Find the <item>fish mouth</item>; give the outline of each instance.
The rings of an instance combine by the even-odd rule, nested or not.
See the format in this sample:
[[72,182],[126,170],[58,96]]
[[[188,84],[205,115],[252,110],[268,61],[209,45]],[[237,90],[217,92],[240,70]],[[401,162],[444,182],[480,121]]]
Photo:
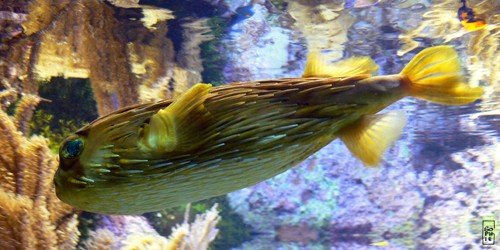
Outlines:
[[66,191],[75,190],[79,190],[87,188],[94,186],[94,180],[83,175],[81,175],[72,170],[64,170],[59,167],[55,174],[54,179],[54,184],[56,189],[56,193],[62,193]]
[[93,187],[94,180],[84,176],[77,175],[73,172],[69,171],[65,171],[61,169],[57,169],[56,173],[53,181],[55,186],[55,191],[56,195],[61,201],[78,209],[82,209],[81,206],[85,201],[81,199],[83,198],[88,191],[88,188]]

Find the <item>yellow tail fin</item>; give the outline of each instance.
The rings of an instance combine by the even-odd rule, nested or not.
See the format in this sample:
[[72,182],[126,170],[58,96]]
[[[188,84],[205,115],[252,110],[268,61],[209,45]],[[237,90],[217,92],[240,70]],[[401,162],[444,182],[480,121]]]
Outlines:
[[463,80],[460,72],[461,70],[457,54],[454,49],[448,46],[436,46],[424,50],[415,56],[406,67],[402,70],[400,74],[406,76],[409,81],[409,94],[412,96],[441,104],[452,105],[459,105],[469,103],[474,101],[481,97],[483,93],[483,87],[469,87]]

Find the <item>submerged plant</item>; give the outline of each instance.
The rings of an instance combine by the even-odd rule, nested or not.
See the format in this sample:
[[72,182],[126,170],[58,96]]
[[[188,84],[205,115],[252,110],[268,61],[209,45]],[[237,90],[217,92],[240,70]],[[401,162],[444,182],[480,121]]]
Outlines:
[[40,96],[45,99],[37,107],[30,125],[30,130],[31,134],[39,134],[49,139],[49,146],[53,152],[57,152],[59,147],[59,143],[69,134],[97,117],[97,110],[89,80],[85,79],[66,79],[58,77],[53,78],[49,81],[40,81],[39,86]]
[[225,18],[219,17],[213,17],[207,20],[207,24],[211,30],[209,33],[213,38],[200,44],[201,53],[200,54],[201,58],[203,58],[203,69],[202,76],[204,82],[208,82],[214,85],[224,84],[225,82],[224,74],[223,69],[225,64],[227,63],[222,53],[220,53],[222,45],[221,41],[227,31],[229,24]]

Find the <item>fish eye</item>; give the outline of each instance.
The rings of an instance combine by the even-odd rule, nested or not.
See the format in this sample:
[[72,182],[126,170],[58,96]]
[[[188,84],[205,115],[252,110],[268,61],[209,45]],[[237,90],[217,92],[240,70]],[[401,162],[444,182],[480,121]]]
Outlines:
[[64,142],[62,146],[61,153],[62,157],[67,158],[72,158],[77,156],[82,152],[84,147],[84,143],[82,139],[76,138],[78,139],[67,140],[69,141]]

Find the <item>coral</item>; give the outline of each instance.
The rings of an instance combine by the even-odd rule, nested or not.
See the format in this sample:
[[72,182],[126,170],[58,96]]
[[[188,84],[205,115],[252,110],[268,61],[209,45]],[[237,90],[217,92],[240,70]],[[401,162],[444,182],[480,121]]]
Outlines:
[[144,16],[141,20],[144,24],[145,27],[151,30],[155,30],[156,29],[155,24],[158,24],[157,23],[175,18],[172,12],[172,11],[165,9],[154,9],[148,8],[142,10]]
[[84,243],[84,247],[88,250],[96,249],[167,249],[168,242],[167,239],[161,236],[150,226],[145,218],[141,216],[102,216],[100,223],[104,227],[98,228],[94,231],[90,232],[89,237]]
[[[35,71],[40,78],[47,78],[63,74],[67,77],[90,78],[100,114],[105,114],[119,107],[136,103],[138,98],[136,93],[137,83],[127,68],[122,66],[128,64],[125,52],[127,36],[115,36],[112,31],[119,32],[120,24],[115,18],[113,9],[99,1],[74,1],[64,9],[52,23],[50,27],[40,35],[38,58],[35,65]],[[32,4],[36,11],[40,6]],[[136,30],[137,34],[142,33]]]
[[[204,213],[216,204],[221,220],[216,224],[219,232],[217,237],[211,244],[211,248],[218,249],[232,248],[241,245],[242,243],[251,239],[251,227],[243,222],[242,217],[231,209],[226,196],[223,195],[191,203],[190,213],[189,216],[194,216],[195,214]],[[176,224],[182,224],[186,215],[186,206],[180,206],[178,207],[168,208],[161,211],[145,214],[145,216],[158,233],[162,235],[171,235]]]
[[32,109],[40,98],[32,95],[25,95],[20,101],[13,117],[4,112],[5,108],[3,104],[0,113],[0,140],[2,144],[0,155],[0,231],[0,249],[71,249],[75,247],[78,239],[79,233],[77,229],[78,215],[72,207],[61,202],[55,195],[52,179],[58,164],[57,158],[49,149],[45,138],[38,136],[27,137],[23,136],[21,129],[25,128],[31,117]]
[[170,245],[169,242],[166,238],[160,236],[154,235],[139,235],[135,234],[130,236],[126,239],[125,246],[121,250],[134,250],[163,249],[176,249],[177,243],[178,242],[172,241]]
[[26,38],[23,34],[23,29],[22,25],[28,18],[27,12],[15,12],[12,10],[21,11],[27,11],[28,7],[28,1],[3,1],[0,5],[0,31],[0,82],[7,88],[13,88],[20,92],[31,94],[36,94],[36,86],[33,71],[29,69],[35,59],[35,56],[31,56],[31,52],[37,50],[38,46],[34,45],[35,37],[30,37]]
[[32,35],[43,30],[47,29],[50,24],[57,18],[61,15],[61,11],[64,11],[71,1],[69,0],[58,1],[56,4],[50,1],[42,0],[34,0],[29,3],[29,6],[27,20],[23,24],[24,33],[27,35]]
[[215,228],[220,219],[217,210],[217,203],[212,208],[203,214],[197,215],[194,221],[190,224],[187,223],[188,217],[185,222],[175,230],[179,230],[179,228],[183,228],[188,232],[181,243],[179,249],[193,250],[200,249],[208,249],[210,242],[214,240],[219,230]]
[[136,250],[145,249],[199,250],[208,249],[210,244],[215,238],[218,232],[216,226],[220,219],[217,210],[217,205],[214,205],[211,209],[200,215],[197,215],[195,219],[192,223],[188,223],[189,205],[183,223],[174,227],[172,233],[168,239],[158,234],[151,226],[143,216],[115,216],[111,215],[102,217],[100,221],[100,227],[90,233],[90,238],[86,240],[84,244],[85,248],[89,250],[110,249]]
[[[118,6],[137,7],[129,9],[123,9],[108,5],[101,1],[94,0],[88,1],[79,0],[71,1],[59,1],[56,5],[44,0],[37,0],[30,3],[26,21],[22,24],[27,38],[17,43],[15,47],[28,56],[29,61],[11,60],[20,64],[16,67],[28,72],[31,80],[38,78],[48,78],[61,75],[65,77],[86,78],[90,79],[100,115],[121,107],[148,100],[141,99],[138,91],[140,86],[150,86],[164,79],[175,65],[172,43],[166,36],[167,31],[166,20],[173,18],[170,11],[151,7],[143,10],[133,1],[111,1]],[[122,18],[122,16],[137,16],[137,18]],[[29,64],[29,70],[24,69]],[[168,87],[163,92],[169,92]],[[32,43],[33,49],[29,49]]]
[[108,229],[104,228],[101,228],[94,231],[90,232],[89,238],[92,240],[87,240],[84,244],[86,250],[104,250],[115,249],[119,246],[120,242],[119,243],[120,240],[117,236],[116,238],[114,233]]
[[139,2],[139,0],[109,0],[110,3],[118,7],[125,8],[136,8],[140,7]]
[[40,99],[37,95],[28,94],[23,96],[16,105],[15,115],[14,119],[16,127],[19,131],[23,132],[23,135],[27,135],[29,132],[29,122],[32,120],[33,112],[36,106],[40,101]]

